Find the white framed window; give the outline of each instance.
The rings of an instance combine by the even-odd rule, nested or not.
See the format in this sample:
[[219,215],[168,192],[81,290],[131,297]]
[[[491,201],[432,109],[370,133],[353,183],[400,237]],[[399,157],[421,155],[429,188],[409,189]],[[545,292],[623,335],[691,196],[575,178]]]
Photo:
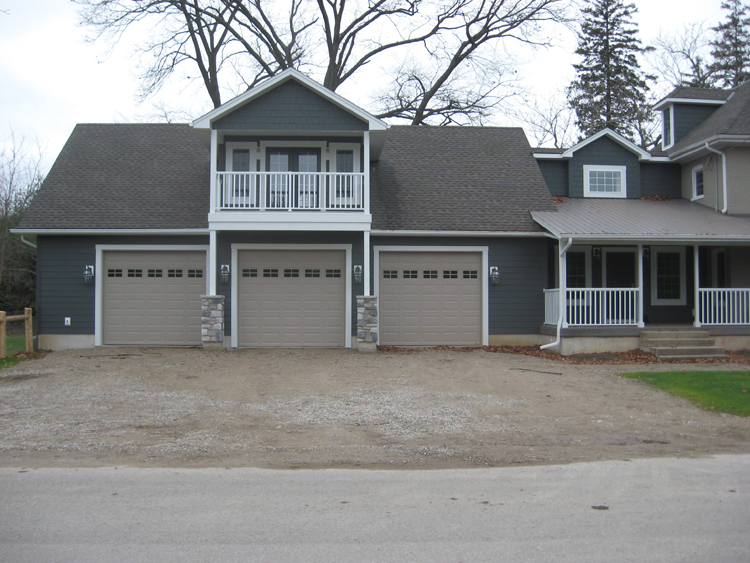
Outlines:
[[229,172],[247,172],[256,170],[256,159],[258,155],[255,142],[227,142],[226,147],[225,170]]
[[673,110],[674,106],[670,104],[666,109],[662,111],[662,150],[669,148],[674,144],[674,127]]
[[625,198],[627,194],[626,166],[584,165],[584,197],[610,198]]
[[686,305],[686,284],[685,247],[651,247],[651,305]]
[[703,165],[697,165],[692,170],[692,200],[696,200],[704,198],[704,169]]

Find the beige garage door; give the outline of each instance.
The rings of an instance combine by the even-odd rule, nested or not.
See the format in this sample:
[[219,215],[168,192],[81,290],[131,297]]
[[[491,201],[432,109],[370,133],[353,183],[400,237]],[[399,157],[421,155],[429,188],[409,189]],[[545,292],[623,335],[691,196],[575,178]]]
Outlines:
[[201,343],[201,295],[206,295],[206,253],[202,251],[169,252],[165,251],[105,251],[104,256],[103,287],[103,343],[119,345],[197,345]]
[[243,346],[306,346],[339,347],[345,344],[346,255],[344,251],[328,250],[312,251],[288,250],[241,250],[238,254],[239,269],[238,298],[238,345]]
[[380,343],[386,345],[481,345],[482,297],[482,253],[456,252],[380,252],[379,265]]

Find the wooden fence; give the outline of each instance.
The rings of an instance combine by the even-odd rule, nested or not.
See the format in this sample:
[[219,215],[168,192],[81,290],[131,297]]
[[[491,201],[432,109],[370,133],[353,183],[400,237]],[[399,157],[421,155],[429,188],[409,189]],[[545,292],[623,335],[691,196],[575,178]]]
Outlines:
[[33,339],[32,316],[32,308],[25,308],[24,315],[19,315],[7,317],[5,311],[0,311],[0,359],[5,358],[6,356],[6,326],[7,322],[18,321],[25,320],[25,326],[26,352],[29,353],[33,352]]

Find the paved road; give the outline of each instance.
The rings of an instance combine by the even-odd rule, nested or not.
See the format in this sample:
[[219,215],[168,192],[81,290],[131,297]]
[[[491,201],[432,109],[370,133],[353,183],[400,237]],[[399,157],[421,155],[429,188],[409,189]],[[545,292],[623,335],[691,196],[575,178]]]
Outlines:
[[[750,454],[702,459],[658,459],[480,470],[424,471],[278,471],[251,469],[211,469],[197,470],[120,468],[86,469],[0,469],[0,562],[90,562],[295,561],[378,561],[419,562],[457,561],[568,562],[750,562]],[[608,506],[606,511],[591,506]]]

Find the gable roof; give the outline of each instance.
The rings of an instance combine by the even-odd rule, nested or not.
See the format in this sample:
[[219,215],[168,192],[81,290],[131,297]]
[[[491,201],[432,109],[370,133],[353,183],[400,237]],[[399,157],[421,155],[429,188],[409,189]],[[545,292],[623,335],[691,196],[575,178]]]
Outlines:
[[192,128],[186,124],[79,124],[74,129],[21,222],[18,229],[206,229],[209,205],[209,151]]
[[577,144],[567,149],[534,149],[534,157],[541,159],[567,159],[572,158],[575,152],[594,142],[603,137],[607,137],[629,151],[637,155],[639,159],[647,161],[657,157],[656,156],[640,147],[616,132],[609,128],[604,128],[595,134],[590,136]]
[[677,160],[691,158],[696,158],[705,152],[704,143],[708,142],[717,149],[728,144],[739,144],[750,143],[750,80],[732,90],[726,102],[667,151],[671,158]]
[[533,218],[557,238],[572,238],[577,241],[607,241],[620,242],[632,239],[642,241],[710,241],[717,242],[747,241],[750,236],[750,220],[721,214],[706,206],[685,200],[654,201],[639,199],[586,199],[570,198],[556,205],[558,213],[532,212]]
[[392,126],[380,160],[372,166],[371,195],[372,229],[377,230],[507,231],[542,232],[541,228],[531,219],[530,210],[555,212],[554,204],[522,128]]

